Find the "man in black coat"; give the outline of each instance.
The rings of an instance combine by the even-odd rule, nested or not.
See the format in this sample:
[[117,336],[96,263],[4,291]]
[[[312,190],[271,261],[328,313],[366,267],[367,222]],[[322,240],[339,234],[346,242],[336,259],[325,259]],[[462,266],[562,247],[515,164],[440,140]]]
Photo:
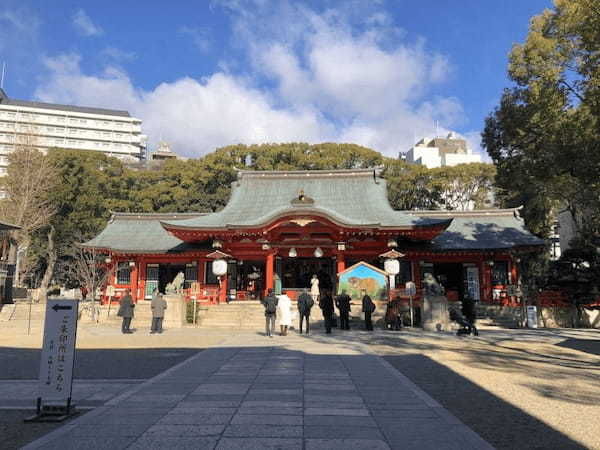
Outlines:
[[363,296],[362,301],[362,312],[364,313],[365,321],[365,327],[367,331],[373,331],[372,317],[372,313],[375,311],[376,307],[369,295],[368,296],[365,290],[362,291]]
[[127,289],[124,296],[120,299],[120,306],[118,311],[117,316],[122,317],[122,334],[129,334],[133,333],[130,328],[131,321],[134,316],[134,310],[135,304],[133,301],[131,294],[131,290]]
[[333,319],[334,307],[334,303],[330,291],[325,291],[323,295],[320,297],[319,306],[321,308],[324,319],[325,324],[326,334],[331,334],[332,323]]
[[269,289],[268,294],[262,301],[263,306],[265,307],[266,329],[266,335],[272,338],[275,326],[276,314],[278,300],[277,296],[273,293],[273,289]]
[[299,331],[302,335],[303,323],[306,320],[306,334],[309,334],[309,320],[311,309],[314,305],[314,301],[311,295],[309,294],[307,289],[304,289],[298,298],[297,303],[299,314]]
[[351,308],[351,298],[347,295],[345,290],[342,290],[341,295],[338,296],[336,300],[336,305],[339,311],[340,319],[340,328],[346,330],[350,330],[349,321],[349,315]]
[[469,332],[478,337],[478,331],[475,325],[476,319],[476,309],[474,300],[469,296],[465,296],[462,300],[462,314],[466,320],[469,324]]
[[162,294],[157,291],[153,294],[151,303],[152,317],[151,334],[163,332],[162,325],[164,317],[165,310],[167,309],[167,304],[162,295]]

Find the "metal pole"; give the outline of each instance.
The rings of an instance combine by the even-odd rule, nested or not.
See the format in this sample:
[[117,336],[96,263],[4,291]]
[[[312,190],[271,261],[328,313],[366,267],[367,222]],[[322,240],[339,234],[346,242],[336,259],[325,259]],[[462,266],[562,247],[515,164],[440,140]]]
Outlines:
[[197,305],[196,298],[194,298],[193,301],[193,324],[196,325],[197,323]]
[[32,301],[33,301],[30,297],[29,304],[28,322],[28,333],[26,334],[30,335],[31,325],[31,319]]
[[413,327],[414,327],[413,318],[413,300],[412,295],[409,295],[409,299],[410,315],[410,326]]

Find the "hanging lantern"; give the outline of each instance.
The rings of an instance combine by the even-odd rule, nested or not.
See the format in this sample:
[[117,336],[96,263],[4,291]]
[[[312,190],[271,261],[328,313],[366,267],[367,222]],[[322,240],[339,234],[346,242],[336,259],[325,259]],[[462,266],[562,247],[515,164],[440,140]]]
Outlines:
[[400,265],[398,260],[396,259],[386,259],[384,264],[384,268],[386,272],[390,275],[395,275],[399,273],[400,269]]
[[289,257],[293,258],[297,257],[297,252],[295,248],[293,247],[291,248],[290,249],[288,255]]
[[314,252],[314,256],[317,258],[321,258],[323,256],[323,252],[321,248],[319,247],[317,247]]
[[227,262],[222,259],[218,259],[213,261],[212,267],[212,271],[214,275],[218,276],[222,276],[226,274],[227,272]]
[[112,261],[113,260],[109,257],[107,257],[106,259],[105,257],[105,262],[106,264],[110,264]]
[[136,265],[135,261],[129,261],[129,267],[133,267],[131,268],[135,267],[135,263]]

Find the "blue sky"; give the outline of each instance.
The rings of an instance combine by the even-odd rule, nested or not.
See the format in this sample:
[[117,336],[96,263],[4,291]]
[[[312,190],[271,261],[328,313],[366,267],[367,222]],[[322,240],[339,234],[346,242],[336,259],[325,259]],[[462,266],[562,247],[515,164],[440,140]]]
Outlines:
[[1,0],[0,5],[0,61],[6,61],[7,71],[4,87],[10,97],[123,109],[142,119],[152,149],[160,138],[171,143],[174,150],[187,156],[199,156],[227,144],[296,141],[319,142],[324,141],[353,142],[371,147],[392,157],[409,148],[415,138],[433,134],[437,123],[440,131],[455,130],[467,137],[476,150],[485,116],[494,109],[503,88],[509,85],[506,75],[507,55],[513,43],[524,41],[530,18],[552,4],[550,0],[306,1],[235,0],[189,1],[127,0],[83,1]]

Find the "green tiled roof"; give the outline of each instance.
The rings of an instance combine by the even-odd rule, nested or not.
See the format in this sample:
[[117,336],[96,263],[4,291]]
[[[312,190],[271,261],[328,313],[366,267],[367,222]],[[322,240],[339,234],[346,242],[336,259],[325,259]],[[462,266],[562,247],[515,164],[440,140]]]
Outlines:
[[[429,226],[444,223],[448,220],[424,218],[393,210],[388,202],[385,180],[378,177],[375,169],[362,169],[360,170],[306,171],[239,171],[238,181],[233,185],[231,198],[225,208],[219,212],[176,222],[165,220],[164,224],[180,228],[207,229],[250,227],[261,226],[280,216],[287,215],[322,215],[341,225],[380,228],[411,228],[417,226]],[[304,203],[298,201],[300,191],[308,198]]]
[[525,228],[523,220],[519,217],[517,209],[506,209],[504,210],[481,210],[461,212],[453,211],[415,211],[411,213],[417,217],[436,218],[453,218],[452,223],[447,229],[432,241],[431,249],[441,251],[464,250],[498,250],[522,247],[541,246],[545,244],[544,240],[535,236]]
[[161,225],[161,220],[169,220],[175,222],[184,219],[201,216],[199,213],[189,214],[137,214],[115,213],[103,231],[93,239],[83,244],[84,247],[110,250],[125,253],[180,253],[188,251],[207,249],[211,248],[209,244],[195,244],[185,243],[168,233]]

